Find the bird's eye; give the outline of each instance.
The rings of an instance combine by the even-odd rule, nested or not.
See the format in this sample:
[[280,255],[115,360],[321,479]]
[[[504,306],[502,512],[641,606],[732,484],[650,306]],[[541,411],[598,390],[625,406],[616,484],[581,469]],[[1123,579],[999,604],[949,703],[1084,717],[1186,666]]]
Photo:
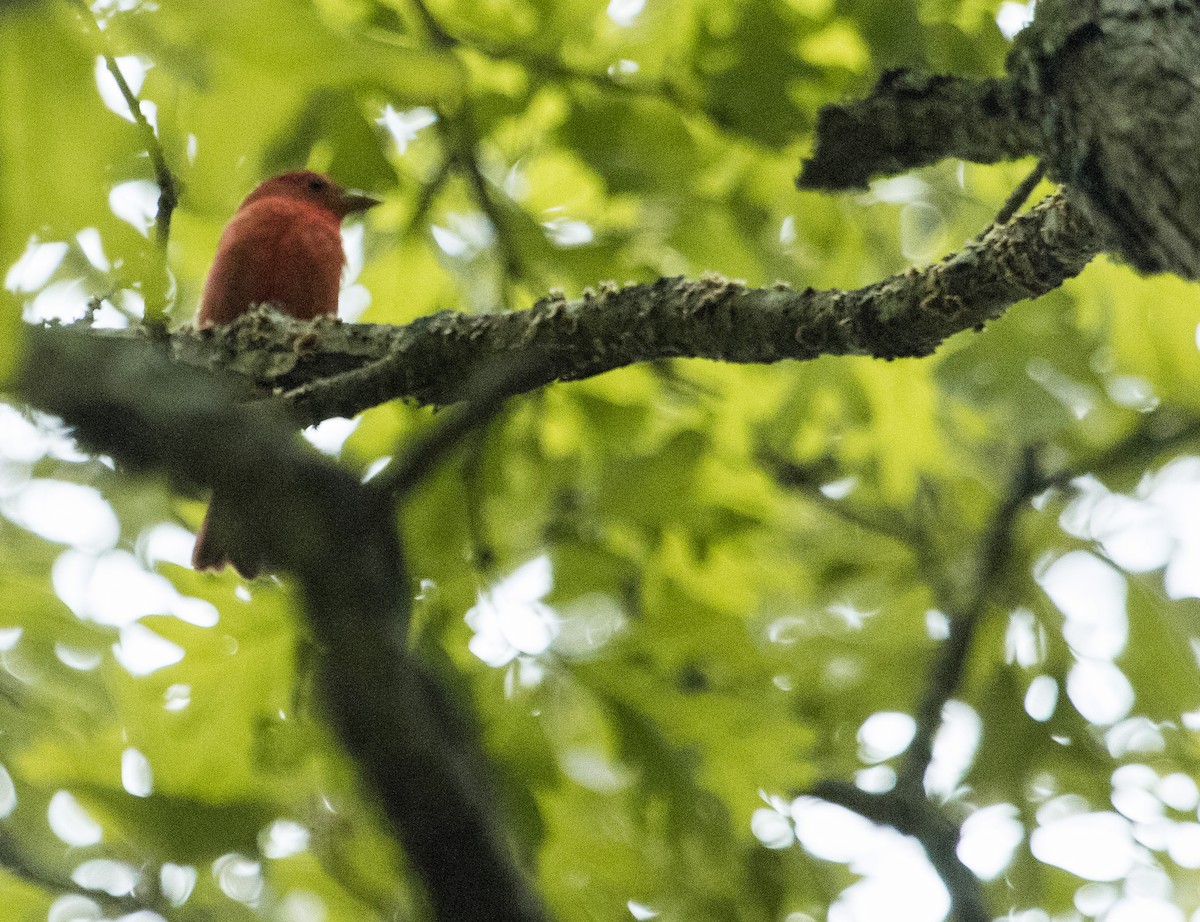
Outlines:
[[319,191],[325,188],[326,184],[324,180],[317,178],[312,178],[308,184],[309,188],[314,191]]

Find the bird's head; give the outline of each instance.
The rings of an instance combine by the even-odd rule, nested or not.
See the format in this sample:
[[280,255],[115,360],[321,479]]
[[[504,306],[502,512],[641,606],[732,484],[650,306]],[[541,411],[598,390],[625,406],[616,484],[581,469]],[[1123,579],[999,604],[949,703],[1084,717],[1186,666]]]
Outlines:
[[362,212],[380,203],[379,199],[366,195],[347,191],[327,176],[309,170],[302,170],[282,174],[262,182],[242,203],[241,208],[268,197],[284,197],[305,201],[326,209],[341,219],[351,214]]

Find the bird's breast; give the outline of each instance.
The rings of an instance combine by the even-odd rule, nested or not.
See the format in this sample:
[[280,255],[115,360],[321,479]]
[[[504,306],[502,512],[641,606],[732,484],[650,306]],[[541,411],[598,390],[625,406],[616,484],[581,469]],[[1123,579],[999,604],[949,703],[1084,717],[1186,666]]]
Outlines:
[[241,209],[226,227],[207,280],[199,317],[200,327],[228,323],[255,304],[270,303],[300,320],[336,313],[344,256],[337,216],[303,201],[265,198]]

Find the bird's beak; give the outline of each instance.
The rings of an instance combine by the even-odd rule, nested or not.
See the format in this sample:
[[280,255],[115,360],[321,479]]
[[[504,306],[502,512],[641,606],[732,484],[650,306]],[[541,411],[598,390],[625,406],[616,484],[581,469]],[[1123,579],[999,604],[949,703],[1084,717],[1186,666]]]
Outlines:
[[348,215],[365,211],[382,203],[380,199],[364,194],[353,192],[345,192],[342,197],[341,202],[343,215]]

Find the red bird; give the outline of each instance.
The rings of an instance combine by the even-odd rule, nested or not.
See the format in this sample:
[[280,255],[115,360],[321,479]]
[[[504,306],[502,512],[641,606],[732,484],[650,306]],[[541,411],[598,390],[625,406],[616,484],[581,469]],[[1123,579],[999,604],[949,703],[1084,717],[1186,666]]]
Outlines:
[[[348,192],[324,175],[309,171],[294,171],[268,179],[247,196],[223,232],[206,283],[197,322],[200,328],[227,324],[252,307],[266,302],[299,319],[336,314],[341,276],[345,259],[339,228],[344,217],[367,210],[380,202],[376,198]],[[245,554],[233,560],[210,529],[215,516],[219,521],[223,504],[216,496],[197,536],[192,563],[197,570],[219,570],[231,562],[241,575],[252,578],[259,570],[260,560]]]

